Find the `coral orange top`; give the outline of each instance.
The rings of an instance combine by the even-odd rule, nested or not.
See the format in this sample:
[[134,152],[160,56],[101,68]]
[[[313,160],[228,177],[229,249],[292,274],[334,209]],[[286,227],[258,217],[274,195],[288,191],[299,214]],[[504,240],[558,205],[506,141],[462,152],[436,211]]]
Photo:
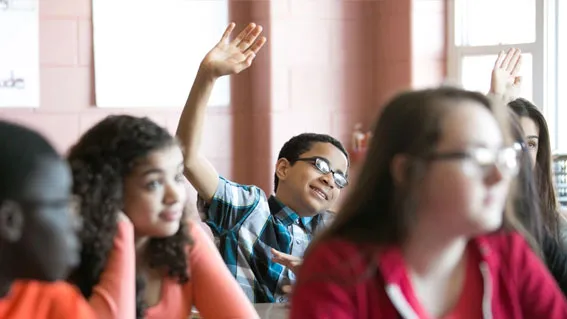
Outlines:
[[64,282],[51,283],[34,281],[17,281],[13,284],[9,293],[6,297],[0,300],[0,319],[7,318],[13,319],[24,318],[87,318],[99,318],[112,319],[135,318],[135,254],[133,225],[128,222],[121,222],[118,226],[117,234],[114,240],[114,246],[109,258],[105,272],[101,276],[100,283],[93,288],[93,294],[87,302],[76,288],[69,284]]
[[87,319],[96,318],[90,306],[78,291],[71,285],[65,282],[49,283],[34,281],[18,281],[13,284],[9,293],[5,298],[0,299],[0,319],[27,319],[31,318],[44,319],[59,319],[68,318]]
[[258,318],[256,311],[234,278],[229,272],[216,247],[202,228],[194,222],[189,221],[189,230],[193,243],[188,250],[188,263],[190,271],[190,282],[181,285],[171,278],[164,278],[162,285],[161,298],[159,303],[147,309],[146,314],[146,319],[159,319],[163,318],[178,319],[190,318],[192,306],[196,307],[202,317],[209,319],[251,319]]
[[[202,316],[208,319],[251,319],[258,318],[256,311],[235,280],[228,270],[211,239],[207,235],[202,227],[194,221],[189,221],[189,230],[193,243],[188,249],[188,260],[190,279],[188,283],[181,285],[177,283],[175,279],[167,277],[162,281],[161,296],[159,303],[146,309],[146,319],[185,319],[190,317],[193,305]],[[135,247],[133,241],[133,226],[128,222],[121,222],[108,263],[99,283],[93,290],[93,295],[89,302],[96,312],[98,318],[112,319],[135,318]]]
[[132,223],[128,221],[121,221],[118,225],[117,233],[114,239],[113,247],[106,265],[105,271],[101,274],[99,283],[93,288],[93,292],[89,299],[89,303],[94,310],[98,318],[113,319],[136,318],[136,309],[135,296],[136,292],[135,277],[136,266],[135,255],[134,232]]

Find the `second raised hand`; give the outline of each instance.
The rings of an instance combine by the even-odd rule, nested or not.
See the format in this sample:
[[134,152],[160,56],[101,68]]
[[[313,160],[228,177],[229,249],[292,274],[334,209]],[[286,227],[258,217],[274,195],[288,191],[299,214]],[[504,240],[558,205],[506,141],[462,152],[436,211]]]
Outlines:
[[236,74],[248,68],[252,63],[257,54],[266,42],[266,37],[259,37],[263,30],[262,26],[251,23],[243,30],[230,42],[230,35],[236,26],[235,23],[230,23],[227,27],[222,37],[212,50],[208,52],[201,64],[201,68],[214,78],[232,74]]
[[503,96],[507,98],[515,98],[519,95],[521,87],[521,78],[518,74],[521,68],[522,62],[521,50],[513,48],[505,52],[500,52],[494,66],[492,73],[490,91],[492,93]]

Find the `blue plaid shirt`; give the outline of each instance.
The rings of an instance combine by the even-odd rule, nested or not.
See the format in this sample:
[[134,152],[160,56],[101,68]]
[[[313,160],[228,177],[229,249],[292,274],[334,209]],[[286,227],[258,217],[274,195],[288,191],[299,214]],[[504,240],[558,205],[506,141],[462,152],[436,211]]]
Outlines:
[[210,226],[217,239],[220,252],[229,269],[251,301],[255,303],[288,302],[287,297],[281,287],[295,282],[295,276],[291,270],[271,261],[272,256],[270,248],[295,256],[302,257],[315,232],[330,222],[332,214],[328,213],[323,213],[313,217],[301,217],[274,197],[267,198],[265,193],[259,187],[237,184],[221,177],[215,194],[210,204],[201,207],[205,208],[206,223]]

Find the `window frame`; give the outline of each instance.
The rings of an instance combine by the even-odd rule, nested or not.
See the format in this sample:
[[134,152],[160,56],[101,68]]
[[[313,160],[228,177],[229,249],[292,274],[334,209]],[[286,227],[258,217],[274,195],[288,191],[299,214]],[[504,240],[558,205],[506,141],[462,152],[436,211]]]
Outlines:
[[[452,0],[447,2],[447,77],[450,82],[462,85],[462,61],[465,56],[496,55],[501,51],[515,46],[525,53],[531,54],[533,60],[532,71],[532,97],[534,104],[540,107],[547,120],[551,137],[552,149],[558,149],[558,135],[567,136],[567,126],[564,133],[558,131],[558,114],[559,116],[557,81],[557,29],[558,11],[556,10],[559,0],[535,0],[535,7],[536,38],[534,43],[505,44],[477,46],[461,46],[456,44],[456,35],[461,33],[460,26],[456,21],[458,6],[466,0]],[[486,74],[486,81],[490,82],[490,74]],[[561,141],[567,146],[567,139],[565,138]]]
[[[567,70],[567,56],[564,55],[567,53],[567,33],[560,35],[558,30],[560,18],[559,0],[546,0],[548,6],[547,9],[550,17],[547,24],[548,36],[549,40],[548,47],[549,53],[548,57],[549,83],[553,84],[549,87],[549,101],[555,105],[552,116],[553,121],[554,133],[553,137],[557,142],[554,149],[560,154],[567,155],[567,127],[564,122],[561,126],[559,119],[567,119],[567,107],[561,107],[561,103],[567,103],[567,91],[560,89],[559,85],[564,83],[559,83],[559,67],[563,67],[563,71]],[[565,52],[560,62],[559,60],[560,55],[559,48],[560,40],[564,48]],[[563,3],[561,7],[565,15],[563,21],[567,18],[567,3]],[[567,83],[567,74],[563,73],[561,79]]]

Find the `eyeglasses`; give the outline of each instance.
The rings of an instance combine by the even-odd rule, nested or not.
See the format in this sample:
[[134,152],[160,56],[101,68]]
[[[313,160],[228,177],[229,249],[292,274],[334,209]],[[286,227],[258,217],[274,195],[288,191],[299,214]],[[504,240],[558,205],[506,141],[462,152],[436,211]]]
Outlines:
[[478,172],[485,176],[495,166],[499,169],[502,174],[511,177],[515,176],[519,170],[519,161],[521,149],[521,145],[515,145],[512,147],[507,147],[497,150],[485,148],[475,148],[467,151],[457,152],[435,153],[425,158],[429,160],[470,160],[479,169]]
[[521,141],[519,141],[514,143],[513,148],[518,152],[523,152],[528,150],[528,147],[525,142]]
[[538,150],[538,145],[532,141],[526,141],[528,142],[523,141],[519,141],[519,142],[514,143],[514,148],[516,148],[522,151],[523,152],[537,152]]
[[324,158],[318,157],[312,157],[308,158],[300,158],[296,161],[302,161],[311,163],[318,171],[325,175],[331,173],[332,173],[333,178],[337,188],[341,189],[348,186],[348,182],[347,178],[344,173],[335,171],[331,169],[329,161]]
[[35,208],[58,209],[67,209],[72,218],[80,218],[80,214],[81,200],[79,196],[73,195],[66,199],[50,200],[22,200],[18,201],[20,204]]

